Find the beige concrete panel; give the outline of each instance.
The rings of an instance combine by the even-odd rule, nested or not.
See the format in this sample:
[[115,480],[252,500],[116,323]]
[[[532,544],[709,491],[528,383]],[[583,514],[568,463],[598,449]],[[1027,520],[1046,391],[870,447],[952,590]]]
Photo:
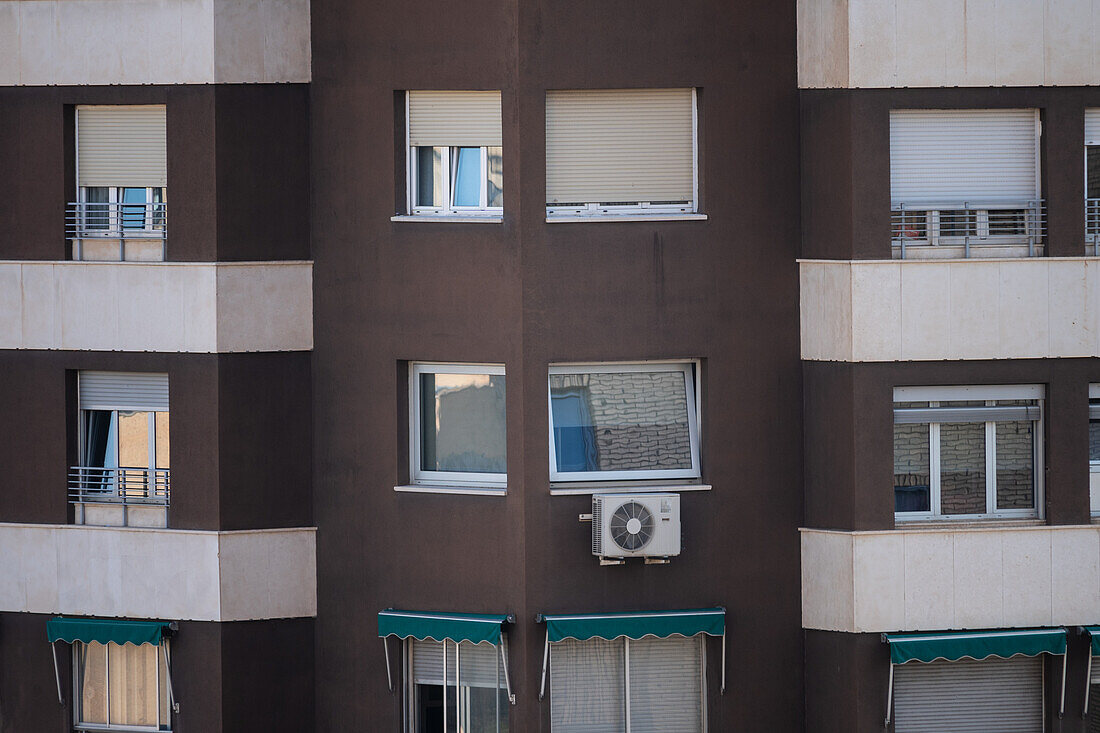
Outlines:
[[58,348],[76,350],[91,350],[102,349],[104,345],[119,345],[117,306],[119,294],[117,287],[118,267],[109,265],[60,265],[55,266],[59,296],[59,309],[57,314],[61,321],[61,341]]
[[1052,625],[1094,624],[1100,614],[1100,534],[1093,528],[1080,529],[1063,529],[1051,534],[1051,556],[1052,578],[1051,588],[1052,608]]
[[[897,11],[897,27],[905,30],[897,32],[897,83],[903,86],[942,86],[947,75],[947,57],[949,45],[949,24],[961,22],[960,5],[954,0],[895,0]],[[867,86],[862,78],[855,83],[859,86]]]
[[[57,274],[54,267],[47,265],[21,265],[22,299],[22,339],[18,348],[39,349],[50,349],[57,348],[61,342],[61,319],[57,318],[58,302]],[[8,348],[7,342],[2,342],[3,347]]]
[[0,264],[0,343],[22,343],[22,283],[21,268],[17,263]]
[[961,533],[954,533],[954,619],[953,628],[986,628],[1003,626],[1004,612],[1002,539],[998,532]]
[[800,87],[847,87],[849,78],[848,0],[797,0],[798,41],[798,72]]
[[1000,347],[993,358],[1037,358],[1049,354],[1049,263],[1043,260],[1025,259],[1002,262],[999,267],[1000,279],[1000,292],[998,306],[1000,321]]
[[179,339],[182,328],[182,315],[177,304],[165,297],[169,270],[155,265],[131,265],[117,269],[118,291],[115,304],[119,334],[118,344],[123,351],[181,351],[183,346]]
[[998,533],[1002,541],[1004,623],[1005,627],[1022,627],[1050,625],[1052,616],[1051,577],[1051,532],[1039,530]]
[[217,352],[217,273],[215,267],[193,267],[186,270],[181,276],[168,278],[166,299],[179,304],[182,317],[181,337],[183,345],[182,350],[188,352]]
[[80,519],[79,524],[94,526],[121,527],[126,526],[126,511],[124,506],[117,506],[89,504],[82,504],[78,513]]
[[996,0],[996,6],[992,20],[996,29],[997,83],[1005,85],[1041,85],[1045,82],[1044,61],[1044,27],[1045,21],[1044,4],[1038,0]]
[[263,0],[262,18],[265,27],[263,63],[266,81],[291,81],[308,82],[311,78],[311,44],[310,5],[308,0]]
[[38,527],[16,527],[13,535],[20,548],[19,561],[15,566],[20,575],[25,590],[26,610],[32,612],[48,613],[60,607],[58,581],[59,554],[55,535],[48,528]]
[[831,352],[836,360],[850,359],[852,338],[851,281],[851,269],[844,262],[825,267],[822,283],[822,310],[821,337],[827,353]]
[[131,506],[126,508],[126,526],[144,528],[167,528],[167,508],[158,506]]
[[948,354],[957,355],[953,358],[976,359],[999,351],[1001,320],[998,299],[1000,272],[996,267],[969,267],[967,263],[953,263],[949,265],[951,316],[945,325],[949,334]]
[[1096,82],[1092,57],[1095,37],[1091,34],[1091,19],[1094,0],[1045,0],[1045,34],[1044,53],[1045,79],[1047,84],[1072,85],[1086,85]]
[[951,316],[950,305],[950,264],[922,262],[903,267],[901,277],[901,299],[902,345],[901,358],[907,360],[936,359],[947,353],[949,333],[945,326]]
[[256,531],[221,533],[219,550],[221,565],[221,604],[223,621],[261,618],[308,617],[316,616],[316,578],[315,533],[308,529]]
[[215,79],[214,72],[214,0],[179,0],[178,6],[180,34],[180,75],[185,78],[197,81]]
[[997,77],[997,44],[995,23],[989,22],[996,10],[996,0],[967,0],[964,7],[965,21],[964,31],[966,39],[965,48],[965,63],[963,77],[966,85],[979,86],[989,86],[994,84]]
[[878,0],[849,0],[849,26],[850,38],[849,57],[852,78],[859,79],[862,86],[885,87],[893,86],[897,79],[897,2]]
[[57,15],[57,0],[39,0],[18,3],[20,15],[19,24],[20,41],[19,84],[41,84],[56,83],[53,70],[57,56],[56,37]]
[[885,353],[902,354],[902,317],[901,313],[902,295],[901,281],[902,265],[898,263],[875,263],[869,266],[853,267],[851,271],[852,289],[852,342],[851,359],[858,361],[872,355]]
[[954,557],[954,542],[950,533],[912,533],[905,536],[905,628],[913,630],[945,629],[944,620],[952,620],[948,627],[953,627],[955,602],[953,577]]
[[222,352],[311,350],[313,345],[312,292],[312,266],[307,263],[220,265],[217,272],[218,350]]
[[261,27],[262,0],[214,0],[214,15],[215,80],[220,83],[232,83],[251,78],[260,81],[266,81],[263,65],[264,57],[264,32],[257,32]]
[[1094,327],[1096,320],[1096,312],[1092,310],[1089,295],[1089,281],[1097,269],[1095,263],[1064,262],[1051,259],[1047,264],[1049,293],[1048,328],[1049,337],[1048,352],[1067,357],[1085,357],[1093,354],[1097,338],[1097,331]]
[[11,86],[19,84],[20,70],[21,26],[20,21],[21,13],[20,4],[13,2],[0,2],[0,86]]
[[827,346],[822,337],[825,306],[823,296],[825,265],[815,263],[811,265],[805,264],[800,265],[800,332],[802,357],[824,359]]
[[26,608],[27,604],[25,575],[21,571],[22,562],[23,542],[22,532],[0,532],[0,558],[4,558],[4,563],[11,568],[12,572],[0,572],[0,608]]
[[855,631],[902,628],[905,618],[905,543],[903,535],[883,533],[874,535],[855,535],[853,547],[854,627]]
[[853,550],[851,534],[839,532],[819,532],[803,530],[801,536],[802,558],[802,614],[804,627],[827,630],[848,631],[854,629],[853,576]]

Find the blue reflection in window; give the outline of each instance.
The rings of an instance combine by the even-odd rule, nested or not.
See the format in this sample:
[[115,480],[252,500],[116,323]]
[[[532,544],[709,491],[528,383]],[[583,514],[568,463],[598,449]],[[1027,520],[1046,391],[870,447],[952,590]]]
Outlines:
[[599,459],[594,426],[589,408],[587,390],[583,388],[559,389],[551,391],[551,401],[557,470],[561,472],[579,472],[599,470]]
[[457,156],[453,202],[453,206],[471,206],[475,207],[480,205],[481,173],[481,149],[464,147],[457,150]]
[[144,220],[145,216],[146,188],[123,188],[122,203],[127,204],[141,204],[136,206],[122,206],[122,225],[124,229],[143,229],[145,225]]

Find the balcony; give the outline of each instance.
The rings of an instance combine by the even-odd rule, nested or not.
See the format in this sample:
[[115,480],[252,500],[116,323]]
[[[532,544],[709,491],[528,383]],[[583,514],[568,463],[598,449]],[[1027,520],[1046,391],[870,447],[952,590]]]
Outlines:
[[131,203],[106,203],[70,202],[66,210],[65,229],[72,246],[72,259],[79,261],[164,261],[167,257],[167,202]]
[[75,523],[80,524],[110,526],[167,527],[167,508],[170,502],[170,469],[133,468],[125,467],[116,468],[73,466],[69,472],[69,501],[75,508]]
[[892,255],[893,259],[951,259],[1043,256],[1046,231],[1046,206],[1043,200],[1017,201],[939,201],[896,203],[891,210],[891,235]]

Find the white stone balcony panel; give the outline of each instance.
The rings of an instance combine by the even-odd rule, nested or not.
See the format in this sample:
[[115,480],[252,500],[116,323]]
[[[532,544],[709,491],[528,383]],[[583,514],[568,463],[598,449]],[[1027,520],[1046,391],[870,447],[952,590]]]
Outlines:
[[0,3],[0,85],[187,84],[309,82],[311,77],[310,25],[310,0],[154,0],[139,3],[114,0],[7,0]]
[[235,621],[316,616],[316,528],[298,528],[225,532],[2,523],[0,529],[0,611],[178,620]]
[[32,262],[0,261],[0,348],[193,353],[217,353],[312,350],[312,262],[209,263]]
[[860,362],[1100,357],[1100,258],[1033,258],[1007,259],[874,261],[800,260],[801,350],[804,360]]
[[1094,40],[1100,21],[1100,0],[798,0],[798,75],[801,88],[846,88],[996,86],[1070,86],[1091,84],[1100,74],[1100,55],[1094,54]]
[[858,633],[1100,624],[1100,526],[1060,526],[929,528],[855,532],[801,529],[802,563],[802,622],[804,628]]

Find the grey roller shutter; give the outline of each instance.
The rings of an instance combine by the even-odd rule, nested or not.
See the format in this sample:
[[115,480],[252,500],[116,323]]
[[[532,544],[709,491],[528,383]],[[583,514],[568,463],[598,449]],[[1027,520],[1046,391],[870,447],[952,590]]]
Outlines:
[[[431,640],[412,640],[413,675],[415,684],[443,685],[443,668],[444,648],[443,643]],[[453,643],[447,642],[447,683],[453,686],[455,681],[455,651]]]
[[1017,657],[1009,660],[991,659],[980,661],[935,662],[926,664],[913,662],[897,666],[894,671],[895,733],[990,733],[1043,733],[1042,657],[1026,658]]
[[675,637],[628,641],[628,665],[630,700],[630,733],[702,733],[702,636],[692,638]]
[[499,91],[410,91],[408,95],[409,109],[409,145],[414,146],[468,146],[477,147],[502,145],[501,96]]
[[1039,115],[1036,109],[1011,109],[1007,110],[895,110],[890,113],[891,200],[894,204],[983,202],[988,203],[1029,201],[1039,197],[1038,152]]
[[[487,642],[476,644],[468,642],[462,642],[459,646],[459,685],[466,687],[491,688],[498,688],[498,667],[499,653],[496,646]],[[503,670],[500,670],[500,686],[503,686]],[[454,647],[449,647],[449,653]]]
[[1100,108],[1085,109],[1085,141],[1086,145],[1100,145]]
[[694,94],[692,88],[680,89],[581,90],[549,91],[546,96],[546,200],[548,204],[660,202],[685,202],[693,200],[694,180]]
[[551,728],[554,733],[621,733],[626,730],[624,698],[625,690],[623,640],[607,641],[600,639],[592,639],[582,642],[570,639],[551,644],[550,681]]
[[80,409],[113,410],[128,410],[166,412],[169,410],[169,387],[168,374],[127,372],[80,372],[78,378]]
[[166,108],[162,105],[147,106],[82,106],[77,108],[77,169],[79,186],[101,186],[162,187],[167,186],[166,163]]

